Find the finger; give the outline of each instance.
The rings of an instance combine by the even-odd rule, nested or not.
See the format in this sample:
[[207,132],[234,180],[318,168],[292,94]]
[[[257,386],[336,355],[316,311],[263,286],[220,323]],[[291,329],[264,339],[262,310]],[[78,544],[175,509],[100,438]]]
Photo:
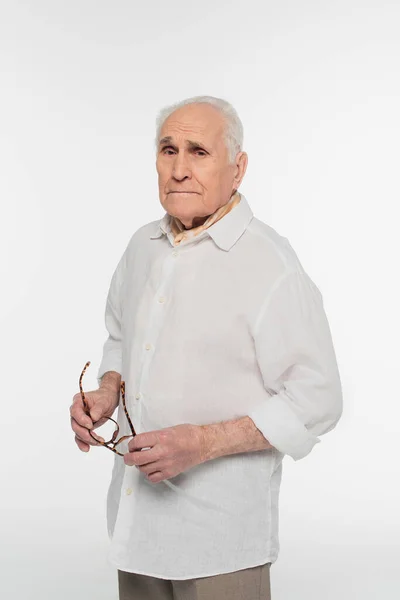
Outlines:
[[[77,438],[87,444],[94,445],[101,445],[97,442],[96,442],[90,434],[87,428],[81,426],[75,421],[73,417],[71,417],[71,427],[75,434]],[[104,442],[104,439],[100,436],[93,432],[92,431],[92,435],[97,438],[100,442]]]
[[155,483],[157,483],[163,481],[165,478],[164,474],[162,472],[158,471],[151,474],[147,475],[147,479],[152,482]]
[[155,464],[151,467],[139,467],[139,469],[148,480],[153,481],[160,481],[164,479],[168,479],[170,477],[167,470],[162,468],[160,465]]
[[76,422],[85,427],[93,428],[93,422],[90,416],[87,415],[83,409],[82,398],[78,398],[70,407],[70,416],[75,419]]
[[85,443],[76,436],[75,435],[75,440],[78,447],[81,451],[87,452],[90,450],[90,446],[89,445]]
[[162,471],[162,467],[158,462],[154,462],[146,465],[142,465],[140,466],[136,465],[139,470],[143,473],[147,475],[149,475],[153,473],[158,471]]
[[[159,463],[159,459],[153,452],[151,455],[137,451],[133,451],[135,452],[125,453],[124,458],[125,464],[132,466],[136,466],[140,468],[146,466],[154,465]],[[147,454],[144,457],[143,454]]]
[[97,405],[93,407],[89,410],[89,415],[84,411],[82,407],[78,403],[76,411],[72,414],[79,424],[86,428],[93,429],[94,425],[98,427],[104,424],[107,419],[103,415],[103,410],[102,406]]
[[132,463],[138,466],[148,465],[149,464],[153,464],[160,460],[161,456],[153,449],[148,449],[140,451],[136,450],[130,453],[130,459]]

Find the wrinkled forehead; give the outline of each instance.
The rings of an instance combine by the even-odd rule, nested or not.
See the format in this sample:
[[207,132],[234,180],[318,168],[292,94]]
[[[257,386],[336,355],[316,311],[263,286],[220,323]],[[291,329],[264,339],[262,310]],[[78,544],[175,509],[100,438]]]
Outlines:
[[225,123],[223,116],[215,108],[203,105],[193,107],[191,106],[181,108],[173,113],[167,118],[162,127],[160,133],[160,140],[167,138],[173,143],[179,144],[196,141],[212,147],[216,147],[223,142],[223,138]]

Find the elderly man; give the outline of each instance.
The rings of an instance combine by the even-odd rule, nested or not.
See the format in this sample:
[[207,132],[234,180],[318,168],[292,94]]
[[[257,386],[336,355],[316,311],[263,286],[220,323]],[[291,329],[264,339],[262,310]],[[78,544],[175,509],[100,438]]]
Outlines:
[[[334,428],[342,414],[342,390],[336,358],[321,293],[304,269],[288,240],[254,215],[247,200],[238,190],[246,171],[248,158],[242,150],[243,128],[234,108],[224,100],[206,96],[192,98],[162,110],[157,119],[156,156],[160,201],[166,212],[162,219],[145,224],[133,234],[112,276],[104,318],[108,333],[98,374],[99,389],[86,393],[87,415],[80,394],[75,395],[70,411],[77,446],[84,452],[97,442],[88,434],[118,407],[119,435],[132,436],[115,460],[108,496],[107,515],[110,544],[109,561],[117,568],[120,600],[267,600],[270,596],[270,567],[278,558],[278,501],[283,458],[286,454],[296,461],[307,456],[323,435]],[[120,398],[120,380],[126,382],[124,399],[137,435],[133,437]]]

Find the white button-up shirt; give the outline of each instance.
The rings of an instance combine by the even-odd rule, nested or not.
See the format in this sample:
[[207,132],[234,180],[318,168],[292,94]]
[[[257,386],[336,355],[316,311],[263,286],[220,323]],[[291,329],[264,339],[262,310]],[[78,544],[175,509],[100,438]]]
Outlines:
[[[216,575],[276,561],[279,550],[278,527],[278,500],[284,454],[298,460],[306,456],[325,433],[334,428],[342,413],[342,389],[331,335],[320,292],[305,271],[287,239],[255,217],[243,193],[238,205],[198,236],[184,241],[174,248],[168,214],[139,228],[133,235],[112,276],[104,319],[108,332],[97,380],[107,371],[117,371],[126,383],[126,404],[137,434],[185,423],[201,425],[249,416],[274,448],[225,456],[205,462],[163,482],[152,483],[136,467],[126,466],[122,457],[116,454],[107,500],[107,520],[110,539],[109,562],[121,570],[168,579],[184,579]],[[122,436],[131,434],[120,400],[117,418]],[[118,446],[121,452],[128,452],[128,440]]]

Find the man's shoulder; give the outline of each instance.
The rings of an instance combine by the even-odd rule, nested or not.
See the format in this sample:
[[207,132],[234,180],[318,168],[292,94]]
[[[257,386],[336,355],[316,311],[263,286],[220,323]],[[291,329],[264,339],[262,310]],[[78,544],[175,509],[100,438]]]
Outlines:
[[144,224],[134,231],[129,240],[127,244],[128,248],[134,248],[138,245],[142,245],[144,241],[150,240],[150,237],[156,234],[158,230],[160,219],[157,219]]
[[288,238],[283,235],[270,225],[254,216],[248,227],[248,232],[259,253],[260,257],[273,258],[281,262],[285,270],[303,270],[296,252],[292,246]]

